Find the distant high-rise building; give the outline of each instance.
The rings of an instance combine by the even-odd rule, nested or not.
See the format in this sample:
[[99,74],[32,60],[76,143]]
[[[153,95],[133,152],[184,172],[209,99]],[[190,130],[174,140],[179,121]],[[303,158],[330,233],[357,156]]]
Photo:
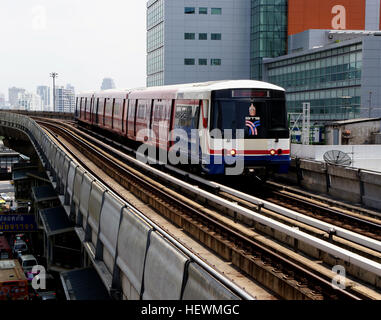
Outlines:
[[101,90],[115,89],[114,88],[116,87],[113,79],[109,78],[104,78],[102,83]]
[[33,93],[25,92],[23,93],[19,93],[18,96],[18,104],[17,109],[21,110],[34,111],[41,111],[42,109],[42,101],[40,96]]
[[46,86],[38,86],[37,89],[37,96],[38,94],[41,98],[42,106],[42,110],[45,111],[50,111],[51,109],[51,102],[50,95],[51,97],[50,91],[50,87]]
[[73,90],[71,91],[75,92],[75,87],[70,84],[67,84],[66,87],[67,90]]
[[75,94],[74,87],[68,85],[66,89],[63,87],[57,87],[55,93],[56,107],[55,111],[58,112],[74,113],[75,107]]
[[0,94],[0,108],[4,107],[5,105],[5,98],[4,94]]
[[194,82],[218,80],[250,79],[250,32],[251,4],[250,0],[197,1],[193,0],[182,1],[176,0],[147,0],[147,87],[155,86]]
[[10,87],[8,91],[9,99],[9,103],[11,107],[13,107],[18,108],[19,106],[18,101],[18,97],[20,93],[25,93],[25,89],[13,87],[11,89]]

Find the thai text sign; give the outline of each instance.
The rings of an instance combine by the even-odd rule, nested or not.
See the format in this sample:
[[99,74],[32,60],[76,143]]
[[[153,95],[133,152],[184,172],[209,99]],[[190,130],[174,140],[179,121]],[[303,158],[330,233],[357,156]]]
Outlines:
[[6,215],[0,215],[0,232],[33,232],[38,231],[34,215],[26,214],[8,214]]

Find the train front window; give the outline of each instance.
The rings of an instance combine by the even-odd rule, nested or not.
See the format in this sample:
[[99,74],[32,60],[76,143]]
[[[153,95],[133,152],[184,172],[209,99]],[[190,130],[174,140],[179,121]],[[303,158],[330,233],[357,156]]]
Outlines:
[[[244,139],[267,139],[265,138],[284,139],[289,138],[289,132],[287,124],[286,108],[284,100],[264,100],[260,101],[245,99],[218,99],[213,102],[211,129],[221,129],[222,137],[226,139],[230,138],[234,139],[237,138],[237,130],[244,130]],[[224,130],[233,130],[231,134]]]
[[[235,139],[237,136],[237,130],[243,130],[245,135],[245,139],[262,139],[266,137],[267,130],[265,113],[266,107],[266,102],[257,102],[253,103],[249,100],[218,100],[213,103],[211,130],[216,129],[221,130],[222,137]],[[232,130],[232,134],[230,134],[228,130]]]
[[268,138],[280,138],[289,139],[289,131],[288,127],[286,110],[285,101],[279,101],[276,100],[268,102],[269,118],[269,123]]

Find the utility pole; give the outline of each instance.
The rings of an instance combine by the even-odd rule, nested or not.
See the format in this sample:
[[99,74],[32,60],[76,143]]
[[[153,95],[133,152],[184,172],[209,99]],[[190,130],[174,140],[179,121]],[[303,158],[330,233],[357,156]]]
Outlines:
[[369,118],[371,118],[372,104],[372,91],[370,91],[369,94]]
[[58,73],[54,72],[52,72],[51,74],[50,72],[50,77],[54,78],[53,79],[53,111],[56,112],[56,106],[55,91],[55,80],[58,76]]
[[303,116],[302,135],[302,144],[305,145],[309,145],[310,143],[310,132],[311,124],[310,126],[311,116],[311,104],[308,102],[304,103],[303,104]]

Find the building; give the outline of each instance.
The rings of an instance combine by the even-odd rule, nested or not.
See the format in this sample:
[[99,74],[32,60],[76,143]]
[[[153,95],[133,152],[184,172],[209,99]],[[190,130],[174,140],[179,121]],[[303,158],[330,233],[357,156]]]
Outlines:
[[5,98],[4,94],[0,94],[0,108],[3,108],[5,106],[6,102],[5,103]]
[[75,94],[74,87],[68,86],[66,86],[70,88],[69,89],[62,87],[57,87],[55,91],[55,112],[57,112],[74,113],[75,109]]
[[40,96],[33,93],[23,92],[25,93],[19,93],[18,98],[18,104],[17,109],[19,110],[34,111],[41,111],[42,109],[42,101]]
[[250,39],[251,43],[250,56],[250,65],[251,71],[250,75],[251,79],[262,80],[262,66],[263,58],[271,58],[280,56],[287,53],[287,34],[288,0],[282,0],[273,1],[265,0],[251,0],[251,22]]
[[379,31],[381,26],[381,0],[343,0],[336,2],[329,0],[248,0],[244,1],[210,0],[203,4],[194,0],[150,0],[147,4],[147,85],[150,86],[223,79],[251,78],[270,82],[284,87],[287,91],[287,101],[289,113],[300,114],[302,110],[302,102],[311,103],[311,120],[316,127],[324,128],[325,122],[359,118],[381,116],[381,81],[380,76],[381,56]]
[[328,145],[353,145],[376,144],[381,144],[381,118],[377,118],[375,119],[362,119],[348,120],[333,122],[327,125],[325,130],[326,136],[326,140]]
[[75,92],[75,87],[70,84],[66,84],[66,88],[67,90],[71,90],[71,91]]
[[289,37],[307,30],[314,29],[347,30],[380,30],[380,0],[342,0],[338,1],[326,0],[288,0],[288,33]]
[[8,98],[10,106],[13,107],[18,108],[19,105],[18,100],[19,93],[25,93],[26,90],[21,88],[20,88],[13,87],[8,89],[8,94],[9,98]]
[[215,80],[238,79],[250,79],[250,12],[251,4],[250,0],[213,0],[201,2],[194,0],[148,0],[147,5],[147,86],[164,85]]
[[104,78],[102,82],[101,90],[104,90],[115,89],[116,87],[113,79],[109,78]]
[[[316,39],[321,39],[320,45],[273,59],[265,59],[264,64],[264,80],[281,86],[285,88],[288,108],[288,113],[302,113],[302,102],[311,102],[311,120],[321,124],[332,121],[361,118],[381,117],[381,74],[380,70],[381,62],[381,32],[339,31],[320,31],[311,33],[315,35],[320,34]],[[306,41],[305,42],[313,45],[314,41]]]
[[43,111],[51,111],[51,98],[50,87],[46,86],[38,86],[37,89],[37,96],[38,94],[41,98],[42,108]]
[[262,66],[264,58],[274,58],[287,54],[287,50],[294,41],[294,36],[304,31],[316,29],[339,30],[379,30],[381,22],[380,7],[380,0],[342,0],[338,3],[328,0],[239,0],[235,1],[223,0],[209,0],[203,4],[195,0],[148,0],[147,5],[147,85],[150,86],[223,79],[249,78],[263,81]]

